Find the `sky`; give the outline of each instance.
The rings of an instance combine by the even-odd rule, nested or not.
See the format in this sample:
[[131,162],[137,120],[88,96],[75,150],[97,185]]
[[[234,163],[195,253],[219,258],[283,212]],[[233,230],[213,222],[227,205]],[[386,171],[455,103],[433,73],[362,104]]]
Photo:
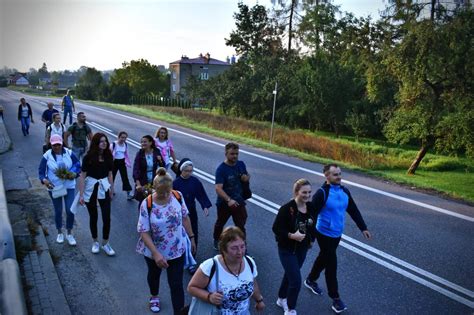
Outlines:
[[[45,61],[49,71],[76,70],[83,66],[94,67],[100,70],[110,70],[121,67],[123,62],[143,58],[154,64],[168,67],[169,63],[180,59],[183,54],[193,59],[200,54],[209,52],[212,58],[223,60],[235,53],[234,48],[225,46],[225,40],[235,27],[234,12],[237,12],[237,0],[0,0],[0,67],[6,66],[27,72],[31,67],[39,69]],[[370,13],[375,19],[379,16],[378,12],[386,6],[386,0],[334,0],[333,4],[340,5],[341,10],[351,12],[358,16],[366,16]],[[245,4],[252,6],[258,3],[271,8],[271,0],[243,0]]]

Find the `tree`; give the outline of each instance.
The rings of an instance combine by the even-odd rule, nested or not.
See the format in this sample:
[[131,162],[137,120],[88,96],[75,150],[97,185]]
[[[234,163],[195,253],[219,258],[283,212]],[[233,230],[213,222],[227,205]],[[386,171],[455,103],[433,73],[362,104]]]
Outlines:
[[30,68],[28,72],[28,78],[29,84],[34,85],[38,85],[39,83],[39,75],[38,71],[34,68]]
[[167,96],[167,92],[169,89],[169,81],[166,75],[160,72],[157,66],[150,64],[145,58],[128,62],[124,62],[121,69],[116,69],[110,78],[109,95],[109,100],[113,102],[130,103],[131,97],[146,96]]
[[281,42],[278,36],[279,32],[274,23],[268,16],[265,7],[258,4],[251,8],[239,1],[238,7],[240,11],[234,14],[236,29],[231,32],[229,39],[226,39],[226,45],[234,47],[238,55],[250,61],[259,56],[267,55],[278,55],[281,51]]
[[47,67],[46,63],[43,63],[42,67],[38,69],[38,72],[40,76],[47,75],[49,73]]
[[[288,37],[287,46],[287,51],[290,56],[293,52],[292,45],[295,39],[295,32],[299,32],[301,29],[301,24],[304,19],[308,16],[308,9],[311,8],[319,8],[319,7],[329,3],[330,0],[320,0],[312,1],[308,0],[304,1],[294,0],[289,0],[288,3],[284,0],[272,0],[273,5],[277,4],[280,6],[273,10],[276,15],[280,25],[282,29],[287,30]],[[316,37],[319,37],[319,25],[313,23],[313,26],[316,26],[315,33]],[[302,9],[306,13],[305,15],[299,14]]]
[[[413,175],[428,150],[434,147],[440,151],[452,153],[465,152],[472,155],[472,139],[468,137],[473,134],[472,124],[474,97],[474,62],[472,57],[474,53],[473,41],[474,27],[474,16],[472,10],[465,10],[455,15],[451,21],[437,21],[425,20],[414,22],[407,28],[407,34],[403,39],[385,58],[384,63],[389,69],[399,84],[396,98],[398,106],[385,127],[384,132],[387,138],[391,141],[399,143],[406,143],[417,140],[420,145],[420,149],[407,173]],[[454,120],[461,117],[459,123],[450,125]]]
[[106,86],[103,79],[101,72],[94,68],[88,68],[85,72],[79,79],[77,83],[76,92],[77,96],[82,99],[91,100],[102,100]]

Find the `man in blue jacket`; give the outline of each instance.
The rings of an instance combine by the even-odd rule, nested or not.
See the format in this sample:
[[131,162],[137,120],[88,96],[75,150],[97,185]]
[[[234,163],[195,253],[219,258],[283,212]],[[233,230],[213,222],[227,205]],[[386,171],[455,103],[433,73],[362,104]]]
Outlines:
[[348,309],[340,298],[338,290],[337,275],[337,259],[336,250],[341,239],[344,227],[345,215],[347,211],[363,234],[366,239],[370,239],[371,235],[348,189],[341,185],[341,170],[337,164],[324,165],[323,171],[326,177],[326,182],[315,194],[312,201],[316,208],[318,214],[316,226],[316,236],[320,251],[304,284],[308,288],[316,295],[323,294],[316,281],[319,277],[321,272],[325,269],[325,277],[328,290],[328,294],[333,300],[332,308],[334,312],[340,313]]

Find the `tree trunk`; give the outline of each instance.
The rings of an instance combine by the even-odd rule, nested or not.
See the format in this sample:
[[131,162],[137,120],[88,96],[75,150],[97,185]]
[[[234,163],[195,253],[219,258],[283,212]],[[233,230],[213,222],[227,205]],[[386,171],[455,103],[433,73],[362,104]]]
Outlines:
[[430,20],[433,21],[434,21],[435,15],[436,5],[436,1],[438,0],[431,0],[430,15]]
[[294,12],[296,8],[297,1],[296,0],[292,0],[291,3],[290,13],[289,22],[289,26],[288,51],[289,56],[291,53],[291,44],[293,35],[292,32],[292,28]]
[[[316,30],[316,52],[319,52],[320,40],[320,33],[319,28],[320,26],[318,22],[317,29]],[[319,4],[319,0],[316,0],[316,5],[318,17],[318,21],[319,22],[319,15],[320,11]]]
[[419,165],[422,160],[426,154],[428,150],[429,146],[424,144],[423,144],[418,153],[415,159],[412,163],[407,172],[408,175],[415,175],[415,172]]

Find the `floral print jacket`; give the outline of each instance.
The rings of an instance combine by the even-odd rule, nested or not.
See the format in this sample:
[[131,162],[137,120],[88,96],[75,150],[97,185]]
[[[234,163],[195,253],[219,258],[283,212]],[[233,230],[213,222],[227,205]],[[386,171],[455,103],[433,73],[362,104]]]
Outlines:
[[[175,198],[173,194],[170,194],[170,199],[166,205],[160,205],[153,203],[151,211],[149,216],[147,205],[147,199],[143,200],[140,207],[140,211],[137,228],[138,233],[149,232],[155,246],[160,253],[168,260],[179,258],[185,253],[186,247],[186,232],[183,225],[183,219],[189,213],[183,198],[181,196],[182,204]],[[136,249],[137,252],[149,258],[152,258],[152,254],[140,237]]]

